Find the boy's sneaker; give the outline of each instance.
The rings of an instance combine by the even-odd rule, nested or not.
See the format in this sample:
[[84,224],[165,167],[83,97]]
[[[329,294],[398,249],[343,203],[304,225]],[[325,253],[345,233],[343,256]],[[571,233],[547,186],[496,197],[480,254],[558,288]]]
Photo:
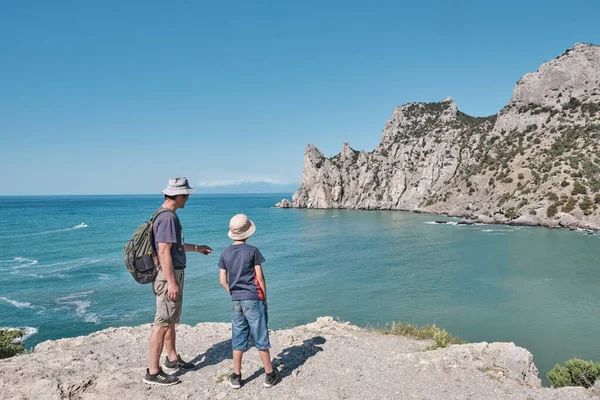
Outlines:
[[275,385],[279,380],[279,374],[277,369],[273,367],[273,371],[269,374],[266,374],[266,377],[264,383],[264,387],[269,388]]
[[187,370],[191,370],[195,368],[195,365],[191,363],[183,361],[180,356],[179,354],[176,361],[170,361],[166,355],[165,360],[165,361],[163,365],[165,369],[171,370],[180,369]]
[[234,373],[232,373],[232,374],[228,376],[227,382],[232,388],[237,389],[241,388],[241,375],[238,375]]
[[174,385],[180,382],[178,377],[166,374],[163,370],[159,368],[159,372],[155,374],[150,374],[148,369],[146,370],[146,374],[142,382],[153,385],[168,386]]

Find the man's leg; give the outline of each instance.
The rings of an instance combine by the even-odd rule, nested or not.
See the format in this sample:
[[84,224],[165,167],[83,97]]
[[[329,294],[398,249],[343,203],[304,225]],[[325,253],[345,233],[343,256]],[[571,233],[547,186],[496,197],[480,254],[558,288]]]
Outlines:
[[169,326],[160,326],[154,325],[152,329],[150,340],[150,359],[149,374],[155,374],[159,372],[160,356],[161,355],[165,340],[165,336],[167,333]]
[[176,350],[176,335],[175,326],[176,325],[172,324],[168,326],[165,337],[165,342],[167,353],[168,359],[171,361],[177,361],[178,357],[178,354]]

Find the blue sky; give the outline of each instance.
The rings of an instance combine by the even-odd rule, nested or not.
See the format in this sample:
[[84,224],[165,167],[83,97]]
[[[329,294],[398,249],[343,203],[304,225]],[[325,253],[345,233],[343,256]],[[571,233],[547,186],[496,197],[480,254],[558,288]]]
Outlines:
[[304,147],[313,142],[328,156],[337,154],[345,140],[355,149],[374,150],[380,139],[381,130],[395,106],[414,101],[440,101],[451,95],[462,111],[475,116],[494,114],[506,104],[518,79],[579,42],[600,43],[600,1],[432,1],[426,2],[378,1],[268,1],[211,2],[189,1],[40,1],[4,0],[0,10],[0,194],[66,194],[159,193],[169,176],[187,176],[193,184],[208,187],[251,181],[298,183],[301,177]]

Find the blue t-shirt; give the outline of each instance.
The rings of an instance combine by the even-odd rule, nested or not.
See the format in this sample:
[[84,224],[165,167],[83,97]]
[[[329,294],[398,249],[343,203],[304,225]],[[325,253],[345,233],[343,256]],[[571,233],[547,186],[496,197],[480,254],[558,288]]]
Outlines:
[[166,211],[162,213],[154,220],[153,225],[154,245],[157,252],[158,250],[158,243],[172,243],[170,252],[171,254],[173,269],[184,269],[186,265],[186,256],[184,248],[184,237],[181,224],[177,215],[173,212]]
[[255,272],[255,266],[260,265],[266,261],[259,250],[255,247],[245,243],[241,244],[231,245],[223,250],[218,263],[219,268],[226,270],[228,274],[229,289],[233,300],[264,300],[265,298],[259,285]]

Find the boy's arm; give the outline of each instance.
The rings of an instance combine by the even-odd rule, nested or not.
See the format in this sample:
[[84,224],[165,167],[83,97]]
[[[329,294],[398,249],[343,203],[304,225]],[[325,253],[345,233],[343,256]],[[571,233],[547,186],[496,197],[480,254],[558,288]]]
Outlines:
[[228,286],[227,271],[224,269],[220,269],[220,282],[221,286],[225,289],[228,294],[230,294],[229,288]]
[[263,293],[265,298],[264,301],[266,305],[267,303],[267,291],[265,279],[263,271],[261,265],[256,265],[255,268],[255,272],[257,280]]

